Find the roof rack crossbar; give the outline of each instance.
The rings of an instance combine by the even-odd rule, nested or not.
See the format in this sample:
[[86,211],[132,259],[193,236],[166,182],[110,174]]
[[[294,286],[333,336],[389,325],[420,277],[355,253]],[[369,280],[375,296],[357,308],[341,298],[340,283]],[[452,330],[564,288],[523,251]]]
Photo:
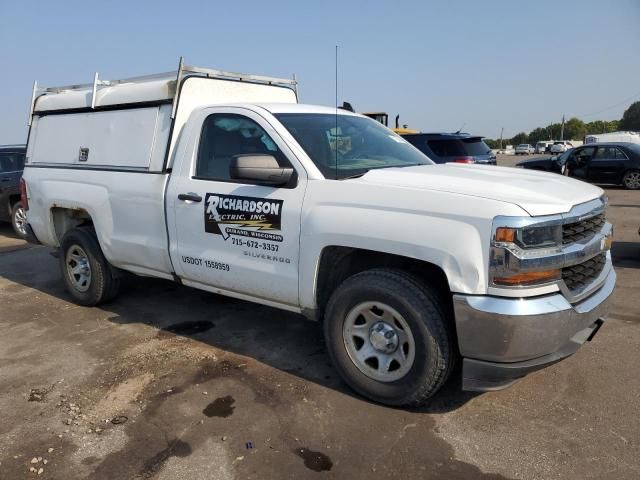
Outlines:
[[[173,71],[113,80],[99,79],[97,71],[94,75],[93,82],[89,83],[60,86],[39,86],[36,80],[33,87],[28,125],[31,125],[31,120],[35,110],[35,103],[39,95],[82,90],[91,90],[91,108],[96,108],[96,97],[99,87],[114,86],[121,84],[138,83],[164,79],[169,80],[175,78],[178,84],[188,74],[203,76],[211,78],[235,80],[272,85],[285,86],[293,89],[298,96],[298,82],[295,74],[290,78],[281,78],[240,73],[195,66],[186,64],[181,56],[177,72]],[[176,88],[173,98],[172,117],[176,115],[178,91]]]
[[[212,78],[233,79],[263,83],[288,85],[296,87],[298,83],[296,78],[281,78],[246,74],[205,68],[193,66],[183,65],[182,73],[189,73],[200,74]],[[170,71],[161,73],[111,80],[98,79],[95,83],[99,86],[112,86],[125,83],[134,83],[176,76],[177,71]],[[38,92],[43,93],[60,93],[64,91],[89,89],[93,87],[94,82],[83,84],[74,84],[62,86],[38,87]]]

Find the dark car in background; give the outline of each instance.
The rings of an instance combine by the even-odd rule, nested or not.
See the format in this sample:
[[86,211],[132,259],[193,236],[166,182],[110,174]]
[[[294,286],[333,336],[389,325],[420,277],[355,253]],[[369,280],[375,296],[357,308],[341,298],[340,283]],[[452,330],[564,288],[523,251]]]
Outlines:
[[628,189],[636,190],[640,189],[640,144],[621,142],[587,144],[572,150],[566,161],[564,174],[593,183],[622,185]]
[[20,201],[20,193],[19,184],[24,167],[26,149],[24,145],[8,145],[4,146],[0,146],[0,221],[11,223],[16,234],[23,238],[26,236],[26,216]]
[[527,160],[518,163],[516,166],[521,168],[552,172],[560,174],[564,173],[564,166],[568,157],[570,156],[573,150],[567,150],[567,151],[559,155],[540,157]]
[[447,163],[449,162],[475,164],[485,164],[496,165],[496,156],[483,140],[483,137],[475,136],[465,133],[417,133],[415,134],[403,134],[402,137],[425,154],[436,163]]

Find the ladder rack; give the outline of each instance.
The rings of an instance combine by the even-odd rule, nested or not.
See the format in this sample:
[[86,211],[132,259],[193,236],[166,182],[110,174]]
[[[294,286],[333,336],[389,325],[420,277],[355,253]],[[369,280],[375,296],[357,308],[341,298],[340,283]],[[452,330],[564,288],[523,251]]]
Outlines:
[[[173,71],[113,80],[100,79],[98,73],[96,72],[92,83],[48,87],[40,86],[36,80],[33,85],[28,123],[29,127],[35,110],[36,102],[39,96],[72,92],[91,91],[90,109],[96,108],[96,95],[101,87],[110,87],[127,84],[142,84],[155,81],[175,81],[177,86],[185,78],[189,76],[196,76],[226,80],[231,80],[287,87],[293,89],[298,95],[298,83],[295,74],[289,79],[240,73],[194,66],[184,64],[183,56],[179,59],[178,71]],[[172,96],[172,119],[175,115],[178,99],[179,88],[175,88]]]

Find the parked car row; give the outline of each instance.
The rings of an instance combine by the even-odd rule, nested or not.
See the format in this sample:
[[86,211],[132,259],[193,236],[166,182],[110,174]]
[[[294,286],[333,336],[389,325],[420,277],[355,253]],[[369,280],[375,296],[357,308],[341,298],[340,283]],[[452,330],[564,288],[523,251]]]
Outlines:
[[548,171],[562,174],[594,183],[622,185],[626,188],[635,190],[640,189],[640,144],[625,142],[611,142],[613,143],[589,144],[567,150],[559,155],[533,159],[521,162],[516,165],[523,168]]
[[21,204],[20,199],[19,182],[24,168],[26,147],[23,145],[8,145],[4,146],[0,146],[0,221],[12,223],[15,234],[24,238],[26,234],[26,216]]

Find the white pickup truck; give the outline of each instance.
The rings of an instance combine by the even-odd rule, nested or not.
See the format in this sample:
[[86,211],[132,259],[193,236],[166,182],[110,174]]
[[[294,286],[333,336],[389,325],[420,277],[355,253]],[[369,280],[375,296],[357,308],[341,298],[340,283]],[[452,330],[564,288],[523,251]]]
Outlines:
[[123,271],[175,281],[196,288],[293,311],[323,323],[328,351],[340,375],[358,393],[389,406],[422,404],[444,384],[456,363],[462,361],[462,388],[481,392],[505,387],[522,376],[571,355],[599,329],[616,281],[609,250],[613,228],[605,219],[606,200],[601,189],[560,175],[489,166],[454,164],[435,165],[410,144],[374,120],[339,109],[297,104],[296,80],[268,78],[183,66],[175,73],[115,81],[94,80],[93,84],[55,88],[34,88],[26,167],[21,187],[29,240],[59,249],[62,278],[75,302],[89,307],[115,298]]

